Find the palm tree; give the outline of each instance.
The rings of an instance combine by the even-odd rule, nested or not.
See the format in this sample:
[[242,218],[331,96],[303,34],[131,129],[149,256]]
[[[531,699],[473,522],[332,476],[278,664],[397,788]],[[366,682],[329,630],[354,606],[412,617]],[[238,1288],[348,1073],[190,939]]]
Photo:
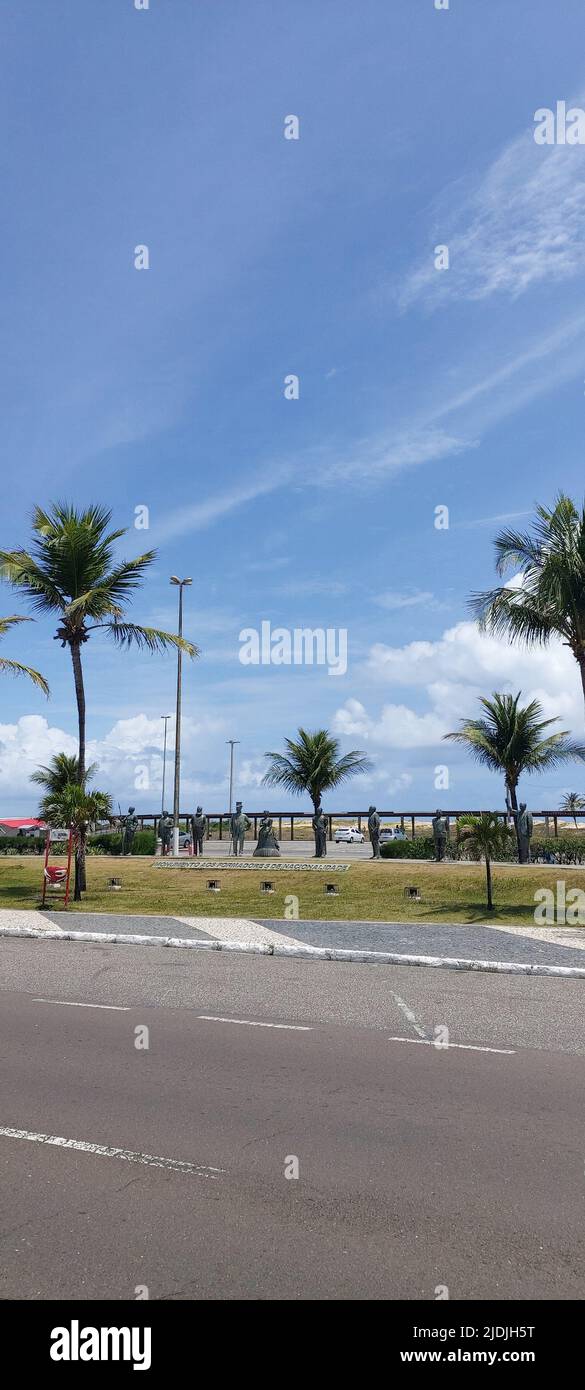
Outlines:
[[[119,646],[129,648],[134,644],[153,653],[177,647],[192,658],[199,654],[197,647],[181,637],[156,628],[140,626],[125,620],[125,611],[135,589],[142,583],[145,572],[155,559],[156,552],[152,550],[130,561],[114,562],[114,545],[126,532],[126,528],[108,532],[112,512],[95,504],[80,512],[68,504],[56,503],[46,512],[37,506],[33,515],[33,538],[31,550],[0,551],[0,575],[29,599],[37,611],[59,614],[55,637],[71,654],[77,706],[79,743],[77,781],[83,787],[86,774],[86,708],[81,649],[93,632],[104,631]],[[80,872],[83,881],[83,865],[81,861]]]
[[[16,675],[24,674],[39,688],[48,696],[49,688],[47,681],[38,671],[17,661],[0,657],[0,671]],[[14,615],[0,618],[0,637],[4,635],[15,625],[32,620],[23,616]]]
[[577,793],[568,793],[563,799],[559,808],[563,813],[570,814],[573,818],[576,830],[578,829],[576,815],[576,813],[585,809],[585,799]]
[[585,696],[585,506],[578,511],[571,498],[560,493],[552,510],[538,505],[532,532],[523,534],[508,530],[501,531],[495,542],[497,572],[502,576],[512,568],[521,574],[520,587],[503,586],[471,596],[470,605],[482,627],[496,634],[504,633],[513,641],[523,642],[528,645],[545,644],[556,635],[571,649],[580,669],[583,691]]
[[495,692],[491,699],[480,697],[480,703],[486,713],[484,718],[462,720],[460,729],[443,736],[448,740],[456,741],[465,745],[479,763],[504,774],[507,804],[513,812],[518,810],[517,789],[520,776],[524,773],[541,772],[573,759],[585,759],[585,746],[574,743],[568,737],[568,731],[562,730],[543,736],[545,731],[558,720],[554,719],[542,719],[542,707],[536,698],[523,707],[519,704],[521,691],[514,696]]
[[110,818],[112,811],[111,800],[108,794],[95,790],[87,790],[85,786],[76,781],[65,784],[46,794],[41,801],[39,809],[40,816],[51,826],[72,829],[75,853],[75,874],[74,901],[81,901],[81,895],[86,886],[84,869],[85,863],[85,851],[89,826],[102,819]]
[[322,793],[337,786],[352,776],[369,770],[372,764],[365,754],[356,750],[339,757],[339,742],[325,730],[309,732],[299,727],[297,740],[285,738],[286,754],[268,752],[264,755],[271,760],[271,765],[263,778],[263,785],[280,786],[296,795],[308,792],[316,812],[320,805]]
[[487,908],[491,912],[494,908],[492,889],[492,874],[491,870],[492,860],[504,856],[512,838],[511,832],[497,814],[492,812],[483,812],[479,815],[468,814],[460,817],[458,828],[458,842],[464,844],[478,859],[484,859],[486,868]]
[[[75,783],[79,781],[79,764],[77,756],[64,753],[59,753],[54,755],[49,766],[42,765],[31,775],[30,780],[44,789],[45,796],[54,797],[60,793],[69,783]],[[86,768],[85,777],[85,786],[91,781],[98,765],[92,764]]]

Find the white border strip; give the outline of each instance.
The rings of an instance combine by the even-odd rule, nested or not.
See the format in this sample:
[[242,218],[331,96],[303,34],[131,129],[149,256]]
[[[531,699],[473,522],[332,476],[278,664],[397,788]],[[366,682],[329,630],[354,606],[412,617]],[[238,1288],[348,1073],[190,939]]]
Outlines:
[[35,1132],[9,1127],[0,1127],[0,1137],[5,1137],[33,1142],[110,1158],[116,1158],[135,1163],[162,1168],[173,1171],[217,1180],[218,1175],[226,1171],[220,1168],[196,1164],[191,1162],[141,1153],[121,1148]]
[[282,1029],[296,1031],[312,1031],[312,1026],[291,1025],[280,1023],[258,1021],[246,1019],[247,1020],[218,1016],[198,1015],[197,1018],[204,1021],[213,1021],[217,1022],[275,1029]]
[[209,951],[234,951],[240,953],[315,960],[396,965],[508,974],[585,979],[585,968],[579,967],[441,957],[358,950],[317,947],[301,943],[297,946],[279,945],[233,941],[188,939],[163,936],[37,929],[0,927],[0,937],[50,939],[61,941],[75,940],[88,943],[153,946]]
[[435,1039],[412,1038],[397,1036],[392,1036],[387,1039],[390,1042],[405,1043],[412,1045],[425,1045],[435,1047],[437,1051],[446,1052],[452,1049],[469,1050],[487,1053],[497,1053],[503,1055],[516,1055],[515,1050],[479,1045],[475,1045],[449,1042],[444,1044],[439,1042]]

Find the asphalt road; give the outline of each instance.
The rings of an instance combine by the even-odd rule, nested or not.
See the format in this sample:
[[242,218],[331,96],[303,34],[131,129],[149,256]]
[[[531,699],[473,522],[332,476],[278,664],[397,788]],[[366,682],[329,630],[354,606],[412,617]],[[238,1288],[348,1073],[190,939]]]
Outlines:
[[[345,965],[132,947],[8,939],[0,941],[3,1080],[0,1111],[2,1297],[12,1299],[131,1298],[145,1284],[152,1299],[435,1299],[437,1284],[447,1285],[451,1299],[583,1299],[585,1288],[583,1224],[584,982],[569,980],[463,975],[404,968]],[[149,1028],[149,1049],[137,1049],[135,1029]],[[433,1046],[436,1030],[448,1028],[449,1048]],[[297,1159],[299,1178],[285,1177]]]

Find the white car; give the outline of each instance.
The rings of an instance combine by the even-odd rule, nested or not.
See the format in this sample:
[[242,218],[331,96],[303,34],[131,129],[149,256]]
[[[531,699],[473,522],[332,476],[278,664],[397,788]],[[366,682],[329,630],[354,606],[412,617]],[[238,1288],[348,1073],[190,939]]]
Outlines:
[[380,843],[386,843],[393,840],[404,840],[406,837],[404,832],[399,825],[392,827],[383,827],[380,832]]
[[355,827],[337,827],[334,832],[334,839],[335,843],[364,843],[364,834]]

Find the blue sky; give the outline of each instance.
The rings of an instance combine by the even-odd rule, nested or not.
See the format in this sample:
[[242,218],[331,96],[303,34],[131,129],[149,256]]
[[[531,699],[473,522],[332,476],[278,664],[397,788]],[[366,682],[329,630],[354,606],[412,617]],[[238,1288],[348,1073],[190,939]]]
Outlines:
[[[345,748],[367,748],[375,772],[327,800],[331,810],[369,804],[396,809],[501,805],[500,785],[441,739],[485,692],[522,689],[578,733],[584,720],[577,670],[562,647],[529,654],[479,636],[466,609],[467,594],[493,580],[492,540],[503,516],[528,524],[534,501],[551,502],[559,486],[581,500],[585,364],[585,149],[534,144],[534,111],[585,102],[585,17],[581,0],[537,0],[452,0],[449,11],[436,11],[432,0],[213,0],[151,0],[146,12],[127,0],[6,0],[0,17],[3,222],[1,237],[3,546],[27,543],[32,505],[58,498],[106,503],[128,531],[125,554],[156,546],[159,555],[131,615],[173,628],[176,597],[167,580],[172,572],[195,577],[186,601],[186,631],[203,653],[185,672],[183,804],[227,805],[227,737],[239,738],[237,788],[251,810],[288,801],[259,787],[266,753],[299,725],[334,728]],[[124,654],[94,639],[85,651],[89,733],[104,788],[147,811],[159,805],[162,714],[174,709],[174,660]],[[5,638],[2,653],[38,666],[51,680],[50,702],[24,683],[2,679],[0,714],[0,786],[3,814],[29,814],[35,803],[27,772],[64,746],[74,748],[75,716],[71,671],[49,621],[41,620]],[[240,630],[261,624],[347,628],[350,660],[344,677],[318,667],[243,667],[238,659]],[[555,805],[562,790],[581,789],[579,768],[568,768],[524,785],[532,806]],[[440,242],[450,246],[450,270],[435,271],[432,250]],[[284,377],[299,375],[300,399],[284,399]],[[150,270],[133,267],[137,244],[149,245]],[[299,116],[300,139],[284,140],[284,119]],[[135,507],[149,507],[149,532],[134,529]],[[433,527],[437,505],[449,506],[449,530]],[[449,767],[449,790],[434,790],[438,764]],[[1,612],[26,611],[6,588]]]

